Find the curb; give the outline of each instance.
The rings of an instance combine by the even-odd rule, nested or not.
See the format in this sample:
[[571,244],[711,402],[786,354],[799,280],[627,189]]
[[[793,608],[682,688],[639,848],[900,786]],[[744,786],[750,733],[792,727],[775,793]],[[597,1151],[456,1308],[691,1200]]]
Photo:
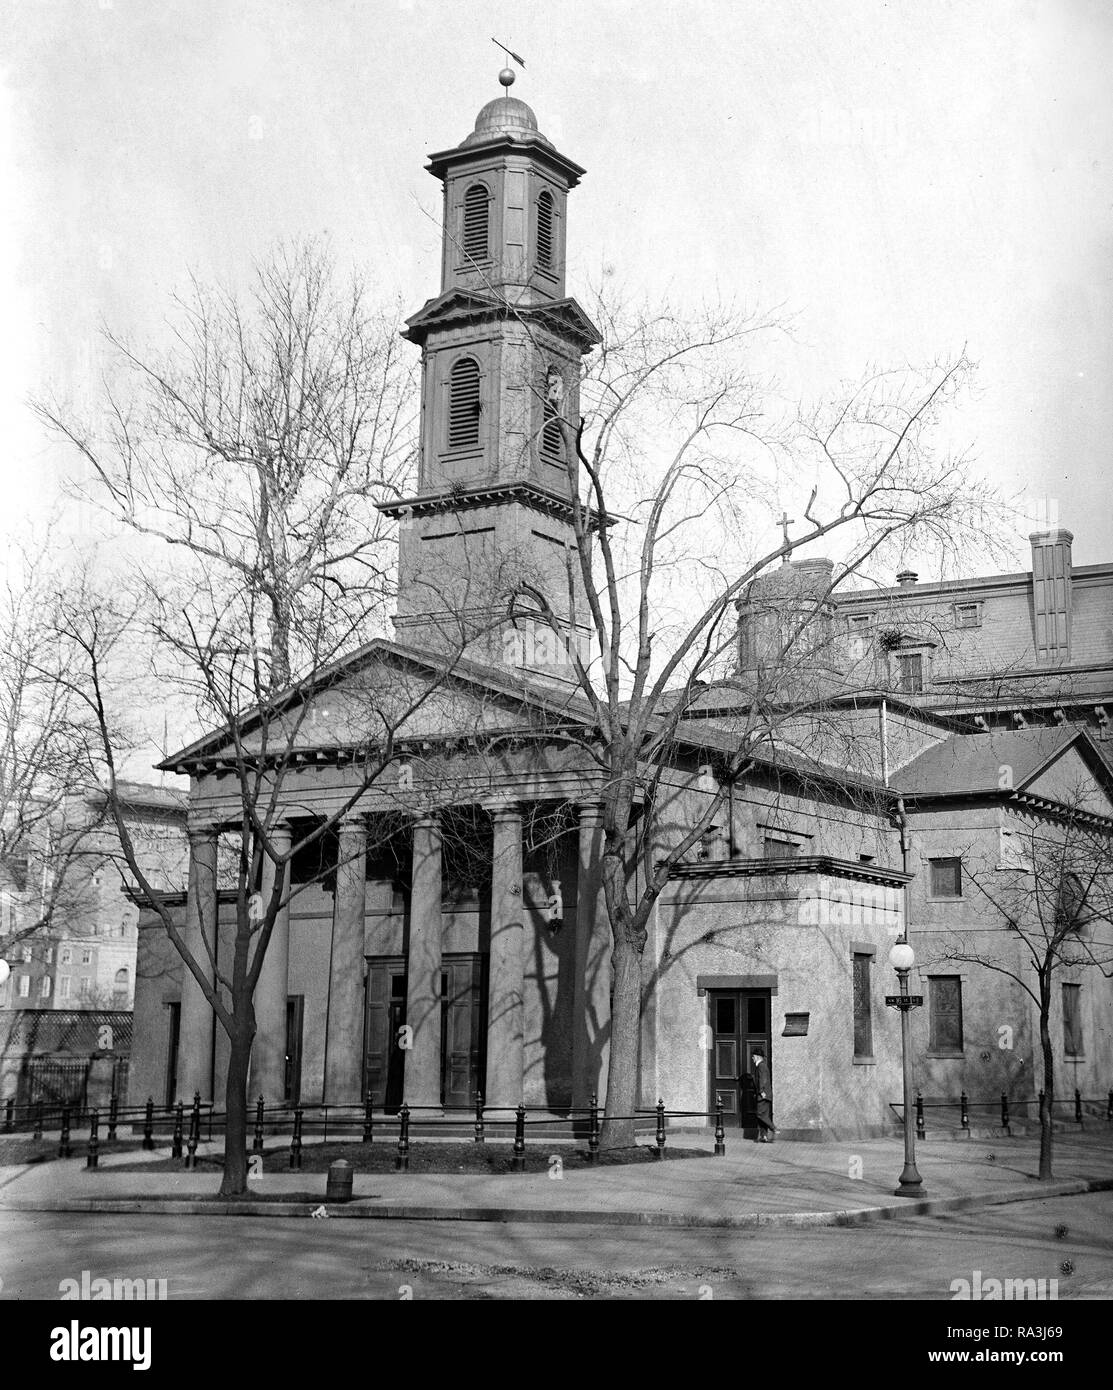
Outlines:
[[209,1198],[77,1198],[65,1200],[13,1199],[0,1204],[0,1211],[142,1214],[156,1216],[225,1216],[263,1218],[310,1218],[323,1208],[329,1218],[419,1221],[458,1221],[496,1223],[574,1224],[746,1229],[765,1227],[843,1227],[883,1221],[1113,1190],[1113,1178],[1067,1180],[1049,1184],[1034,1191],[1026,1186],[990,1194],[921,1199],[901,1206],[852,1208],[810,1212],[754,1212],[732,1215],[611,1209],[604,1210],[457,1206],[450,1208],[393,1202],[371,1205],[375,1198],[355,1198],[350,1205],[295,1201],[241,1202]]

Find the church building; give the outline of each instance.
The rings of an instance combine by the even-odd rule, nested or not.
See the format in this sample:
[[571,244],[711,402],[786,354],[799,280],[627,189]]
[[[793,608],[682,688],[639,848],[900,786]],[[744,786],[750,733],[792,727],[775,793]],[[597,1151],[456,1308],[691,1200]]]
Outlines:
[[[577,419],[579,366],[601,335],[564,284],[570,201],[585,171],[553,147],[525,102],[505,94],[482,107],[471,134],[428,161],[444,192],[441,292],[406,322],[404,335],[422,355],[420,453],[414,494],[383,508],[399,522],[396,637],[361,646],[311,694],[295,771],[282,786],[288,844],[312,818],[335,816],[351,797],[361,689],[434,690],[406,723],[400,755],[304,862],[296,858],[255,997],[258,1025],[248,1092],[273,1104],[374,1104],[438,1109],[535,1107],[557,1114],[605,1095],[609,1055],[610,931],[601,887],[601,770],[572,735],[591,720],[587,702],[505,610],[506,578],[553,596],[572,641],[590,641],[583,599],[565,579],[573,502],[559,418]],[[938,934],[1001,930],[969,891],[969,856],[985,848],[994,860],[1013,829],[1060,814],[1069,790],[1083,784],[1094,821],[1113,832],[1113,564],[1072,567],[1068,531],[1035,534],[1032,572],[926,585],[906,571],[891,589],[830,595],[819,602],[830,663],[829,707],[853,737],[838,741],[802,725],[730,787],[723,814],[657,900],[644,959],[639,1104],[706,1114],[721,1102],[728,1125],[752,1127],[752,1098],[739,1081],[758,1048],[769,1059],[777,1127],[786,1137],[888,1133],[901,1092],[900,1019],[883,1001],[897,989],[887,953],[906,932],[918,956],[911,989],[926,998],[914,1021],[918,1074],[926,1097],[1033,1095],[1039,1054],[1031,1004],[1021,990],[975,966],[931,966]],[[221,1106],[229,1055],[224,1031],[148,905],[142,916],[129,1104],[201,1096]],[[737,661],[729,678],[708,685],[679,727],[669,761],[667,834],[681,835],[720,780],[744,722],[767,621],[787,593],[824,594],[830,561],[800,558],[755,581],[738,605]],[[220,840],[241,818],[226,731],[214,730],[162,764],[189,779],[189,881],[163,898],[199,959],[227,960],[237,905],[219,876]],[[1110,981],[1077,971],[1054,1025],[1077,1045],[1061,1058],[1061,1088],[1096,1095],[1113,1073]],[[995,1041],[1002,1018],[1014,1024],[1007,1053]]]

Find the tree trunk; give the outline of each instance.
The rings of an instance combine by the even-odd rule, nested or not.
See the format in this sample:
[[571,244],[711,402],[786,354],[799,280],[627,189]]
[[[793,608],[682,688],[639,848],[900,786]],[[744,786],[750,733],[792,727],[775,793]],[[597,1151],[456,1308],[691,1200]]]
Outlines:
[[1049,1011],[1049,1001],[1044,1001],[1041,1006],[1040,1019],[1040,1033],[1043,1079],[1043,1101],[1040,1108],[1040,1133],[1039,1180],[1048,1180],[1052,1178],[1053,1138],[1052,1120],[1054,1093],[1054,1064],[1048,1015]]
[[635,1122],[633,1118],[638,1096],[638,1063],[641,1004],[641,954],[624,930],[619,929],[612,954],[613,992],[607,1092],[601,1143],[603,1150],[632,1146],[635,1142]]
[[237,1027],[230,1041],[231,1045],[225,1094],[226,1110],[224,1165],[220,1197],[239,1197],[247,1194],[248,1069],[254,1029]]

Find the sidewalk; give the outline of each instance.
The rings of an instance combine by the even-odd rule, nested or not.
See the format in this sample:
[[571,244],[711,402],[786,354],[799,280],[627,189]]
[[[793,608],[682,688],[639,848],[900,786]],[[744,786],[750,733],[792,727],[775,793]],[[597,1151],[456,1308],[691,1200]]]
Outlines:
[[[325,1175],[289,1171],[286,1145],[265,1154],[262,1173],[250,1186],[260,1196],[288,1195],[289,1200],[216,1202],[219,1176],[212,1171],[119,1173],[118,1167],[166,1156],[167,1150],[102,1155],[98,1170],[86,1170],[83,1158],[0,1168],[0,1210],[304,1217],[326,1211],[329,1217],[376,1219],[561,1222],[728,1227],[845,1225],[906,1215],[920,1215],[1113,1188],[1113,1132],[1103,1123],[1099,1131],[1056,1136],[1055,1181],[1037,1183],[1038,1139],[1027,1137],[954,1142],[925,1140],[917,1145],[917,1164],[925,1186],[925,1197],[914,1201],[892,1194],[904,1161],[901,1140],[888,1138],[841,1143],[780,1142],[764,1146],[728,1135],[726,1157],[713,1157],[711,1136],[684,1135],[675,1141],[687,1148],[708,1148],[708,1158],[573,1170],[551,1177],[544,1142],[528,1146],[528,1173],[435,1175],[400,1173],[355,1174],[353,1202],[324,1204]],[[218,1145],[202,1145],[201,1153],[218,1151]]]

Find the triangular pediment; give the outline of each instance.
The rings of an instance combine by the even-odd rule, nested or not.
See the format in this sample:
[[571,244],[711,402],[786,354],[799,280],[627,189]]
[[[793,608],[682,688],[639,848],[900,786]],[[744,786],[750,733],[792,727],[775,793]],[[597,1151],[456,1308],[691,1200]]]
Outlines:
[[406,320],[407,329],[402,335],[412,341],[420,343],[432,328],[448,325],[463,319],[494,314],[500,312],[501,302],[493,297],[474,291],[456,287],[427,302],[418,312]]
[[1084,733],[1059,750],[1040,767],[1019,783],[1016,790],[1026,796],[1108,817],[1113,817],[1113,776]]
[[[251,756],[266,750],[272,756],[284,756],[295,749],[317,760],[337,750],[353,750],[381,744],[388,733],[396,743],[486,740],[499,734],[541,737],[558,727],[587,722],[588,711],[578,696],[530,686],[517,671],[503,671],[468,660],[452,660],[378,639],[335,664],[304,689],[292,692],[283,716],[247,716],[241,725],[240,746]],[[216,730],[166,760],[161,766],[181,772],[236,760],[228,730]]]

